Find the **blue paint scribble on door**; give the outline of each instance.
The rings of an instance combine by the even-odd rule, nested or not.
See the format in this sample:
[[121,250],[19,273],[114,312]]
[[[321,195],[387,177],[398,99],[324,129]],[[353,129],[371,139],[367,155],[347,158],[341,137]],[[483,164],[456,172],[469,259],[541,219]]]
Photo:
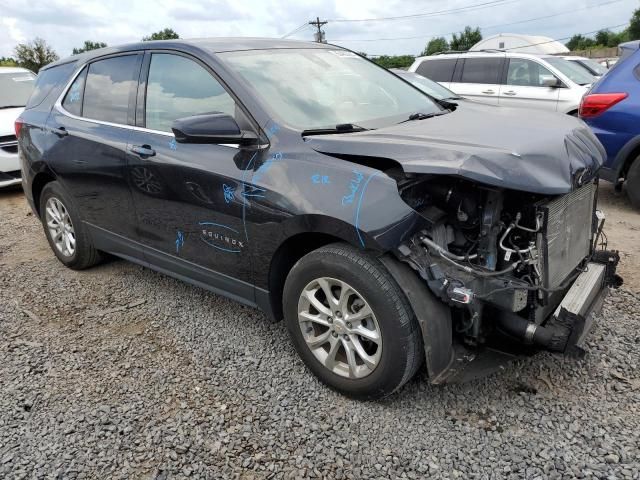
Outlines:
[[184,243],[184,233],[180,230],[178,230],[176,234],[176,238],[175,242],[176,248],[176,254],[180,254],[180,249],[183,247]]

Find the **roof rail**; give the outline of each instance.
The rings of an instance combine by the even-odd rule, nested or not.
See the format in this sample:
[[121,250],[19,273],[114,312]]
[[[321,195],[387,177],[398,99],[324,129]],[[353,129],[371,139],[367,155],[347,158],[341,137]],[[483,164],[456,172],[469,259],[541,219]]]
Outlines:
[[434,55],[460,54],[473,53],[479,53],[483,52],[488,53],[504,53],[507,51],[504,49],[481,49],[479,50],[452,50],[440,52],[436,52]]

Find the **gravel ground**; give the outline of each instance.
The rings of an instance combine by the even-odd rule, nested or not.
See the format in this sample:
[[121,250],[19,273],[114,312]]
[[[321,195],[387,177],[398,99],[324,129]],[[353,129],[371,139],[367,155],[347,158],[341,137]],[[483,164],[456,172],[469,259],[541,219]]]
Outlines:
[[269,324],[260,312],[117,259],[85,272],[66,270],[50,253],[40,227],[18,193],[0,194],[0,473],[0,478],[243,478],[640,478],[640,296],[627,289],[613,292],[589,340],[587,357],[579,362],[545,354],[511,364],[504,372],[468,384],[437,387],[428,384],[424,371],[392,398],[372,404],[348,400],[322,386],[306,371],[288,341],[284,324]]

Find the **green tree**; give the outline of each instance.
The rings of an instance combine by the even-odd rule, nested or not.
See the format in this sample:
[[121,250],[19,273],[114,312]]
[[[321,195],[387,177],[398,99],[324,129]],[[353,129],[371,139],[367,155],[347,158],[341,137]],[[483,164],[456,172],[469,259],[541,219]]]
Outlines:
[[380,66],[387,68],[406,68],[410,66],[414,61],[415,57],[409,55],[395,56],[387,56],[385,55],[370,59]]
[[433,54],[449,50],[449,44],[444,37],[437,37],[430,40],[425,48],[421,54],[421,56],[433,55]]
[[466,51],[470,49],[470,48],[483,39],[479,26],[474,29],[473,30],[470,26],[466,26],[463,32],[458,35],[453,33],[452,39],[449,45],[450,45],[451,50],[458,51]]
[[595,40],[591,38],[584,36],[580,34],[576,34],[565,44],[570,51],[583,50],[595,47],[597,44]]
[[629,25],[627,29],[628,36],[628,40],[635,40],[640,39],[640,9],[634,10],[634,12],[630,20]]
[[83,46],[79,48],[73,48],[73,52],[72,50],[73,55],[74,55],[86,52],[91,50],[108,47],[107,46],[107,44],[103,42],[94,42],[89,40],[85,40]]
[[59,59],[59,57],[51,47],[42,38],[36,38],[29,43],[17,45],[14,50],[17,63],[21,67],[26,68],[32,71],[37,72],[44,66]]
[[164,29],[159,31],[151,34],[150,36],[143,37],[143,41],[161,40],[180,39],[179,35],[173,29],[169,28]]
[[15,66],[17,66],[17,62],[11,57],[6,57],[2,56],[4,57],[0,57],[0,66],[10,67]]
[[614,45],[610,45],[615,39],[615,34],[608,30],[603,29],[597,32],[595,36],[595,41],[597,45],[608,47]]

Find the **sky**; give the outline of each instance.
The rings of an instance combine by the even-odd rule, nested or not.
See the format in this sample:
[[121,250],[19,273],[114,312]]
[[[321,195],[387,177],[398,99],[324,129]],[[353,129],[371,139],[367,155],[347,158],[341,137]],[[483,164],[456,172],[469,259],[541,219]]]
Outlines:
[[[282,37],[304,25],[302,29],[288,38],[313,41],[313,28],[306,23],[318,17],[329,22],[323,27],[328,42],[372,55],[419,54],[430,38],[441,35],[450,38],[452,32],[460,31],[467,25],[480,26],[485,37],[499,33],[519,33],[548,36],[556,39],[627,23],[633,11],[640,7],[640,0],[451,0],[444,2],[437,0],[342,0],[201,0],[193,3],[181,0],[19,0],[0,0],[0,56],[11,56],[16,45],[38,37],[44,38],[62,58],[71,54],[73,47],[81,46],[85,40],[100,41],[113,45],[138,41],[144,36],[167,27],[173,28],[182,38],[238,36]],[[381,18],[403,17],[389,20],[372,20]]]

